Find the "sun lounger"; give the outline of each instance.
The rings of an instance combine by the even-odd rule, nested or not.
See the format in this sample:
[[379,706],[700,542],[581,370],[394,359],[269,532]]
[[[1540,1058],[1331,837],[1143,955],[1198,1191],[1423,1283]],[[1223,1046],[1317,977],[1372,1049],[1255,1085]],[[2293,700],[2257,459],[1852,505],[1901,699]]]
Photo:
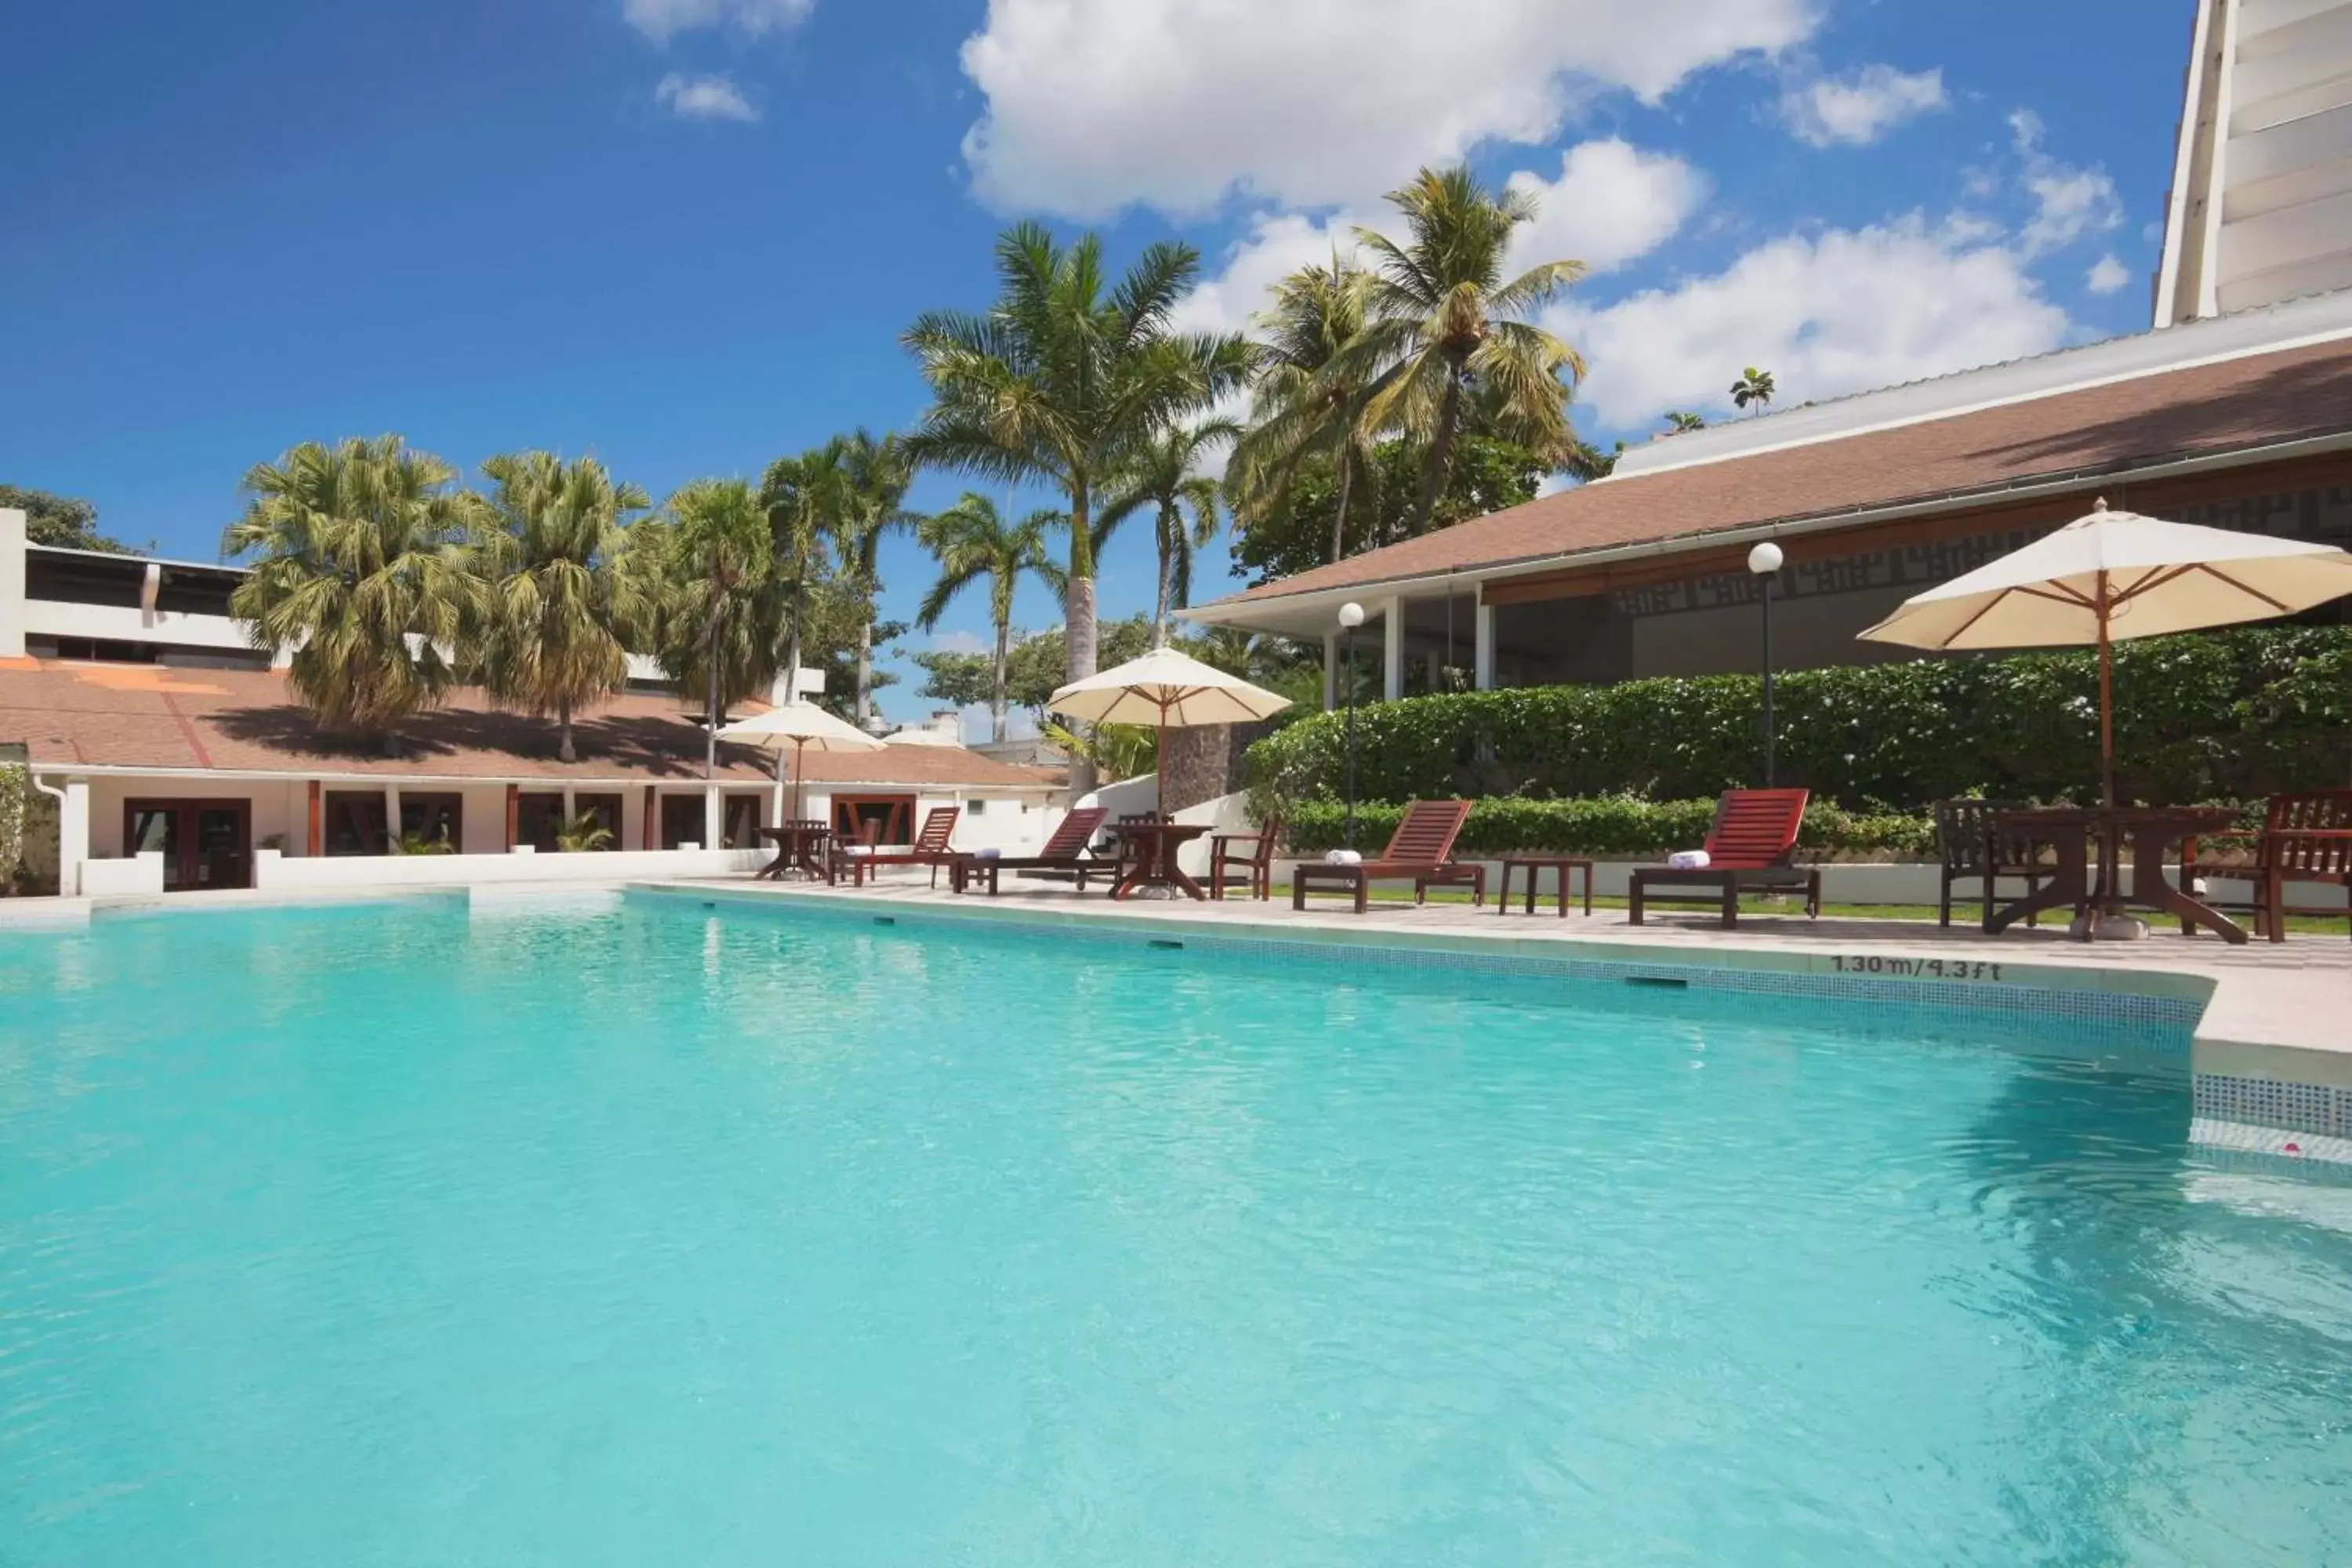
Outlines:
[[999,892],[999,876],[1003,869],[1075,871],[1078,889],[1084,891],[1090,871],[1113,869],[1109,862],[1084,858],[1091,838],[1108,814],[1104,809],[1089,807],[1070,811],[1035,855],[1022,857],[984,857],[967,855],[957,857],[951,874],[951,885],[956,892],[967,891],[976,881],[984,880],[989,896]]
[[1468,800],[1411,802],[1391,841],[1379,858],[1352,864],[1306,862],[1294,868],[1293,910],[1304,910],[1309,889],[1323,888],[1352,891],[1355,913],[1364,913],[1368,906],[1368,885],[1373,880],[1414,880],[1416,905],[1423,901],[1428,886],[1468,884],[1474,888],[1474,903],[1484,905],[1485,867],[1453,861],[1453,847],[1473,806]]
[[878,846],[859,853],[841,852],[831,864],[835,878],[845,871],[851,873],[854,886],[863,886],[868,870],[885,866],[929,866],[932,884],[936,888],[939,869],[944,866],[952,871],[959,857],[949,842],[961,814],[960,805],[930,808],[912,846],[903,848]]
[[[1708,862],[1704,868],[1644,867],[1632,871],[1629,923],[1642,925],[1646,903],[1718,903],[1724,928],[1736,927],[1739,894],[1756,890],[1803,892],[1809,917],[1817,917],[1821,907],[1819,869],[1790,863],[1810,793],[1803,789],[1731,790],[1720,796],[1713,826],[1703,847]],[[1696,896],[1676,896],[1678,889]]]

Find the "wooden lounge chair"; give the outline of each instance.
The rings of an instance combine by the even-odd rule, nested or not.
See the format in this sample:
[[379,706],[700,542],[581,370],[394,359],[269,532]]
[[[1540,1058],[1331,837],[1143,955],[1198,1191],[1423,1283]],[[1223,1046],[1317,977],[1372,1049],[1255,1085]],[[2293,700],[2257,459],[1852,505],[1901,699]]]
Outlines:
[[1416,905],[1423,902],[1428,886],[1444,884],[1473,886],[1475,904],[1484,906],[1485,867],[1453,861],[1453,847],[1474,805],[1466,800],[1413,802],[1408,805],[1395,833],[1380,857],[1352,866],[1307,861],[1294,868],[1293,910],[1304,910],[1307,891],[1316,886],[1352,891],[1355,913],[1368,910],[1368,884],[1375,880],[1413,879]]
[[[1736,927],[1739,894],[1750,890],[1802,891],[1808,917],[1818,917],[1821,903],[1819,869],[1790,863],[1810,792],[1802,789],[1731,790],[1720,796],[1713,826],[1703,845],[1711,861],[1705,868],[1639,868],[1633,871],[1630,884],[1629,923],[1643,924],[1646,902],[1718,903],[1725,929]],[[1675,896],[1677,889],[1693,891],[1697,896]]]
[[1112,869],[1109,861],[1089,858],[1089,842],[1108,814],[1101,808],[1088,807],[1070,811],[1035,855],[1020,857],[983,857],[966,855],[956,858],[951,875],[951,888],[960,894],[983,879],[990,897],[999,893],[999,875],[1004,869],[1075,871],[1078,890],[1085,890],[1089,872]]
[[1271,876],[1273,858],[1283,826],[1278,813],[1269,816],[1257,832],[1213,835],[1210,841],[1211,899],[1222,901],[1228,885],[1228,871],[1245,873],[1250,897],[1260,901],[1271,899]]
[[952,870],[959,858],[949,842],[961,814],[961,806],[941,806],[929,809],[913,844],[905,848],[877,847],[860,854],[844,854],[830,864],[835,877],[845,871],[852,875],[853,886],[862,887],[869,870],[885,866],[929,866],[931,869],[931,885],[936,888],[939,869],[944,866]]
[[[2209,897],[2203,900],[2217,907],[2251,910],[2254,930],[2274,942],[2284,942],[2285,915],[2321,915],[2345,918],[2352,931],[2352,790],[2340,788],[2278,795],[2267,802],[2264,825],[2258,836],[2236,836],[2240,843],[2251,837],[2255,847],[2252,865],[2225,863],[2208,856],[2200,863],[2198,840],[2183,846],[2181,886],[2188,890],[2198,875],[2250,880],[2253,888],[2248,900],[2225,903]],[[2287,904],[2289,883],[2333,885],[2346,889],[2347,901],[2328,906]]]
[[[1939,925],[1949,928],[1955,882],[1979,881],[1985,921],[1991,920],[1997,882],[2004,879],[2023,881],[2029,899],[2058,877],[2056,867],[2040,861],[2041,847],[2029,837],[2002,831],[1998,823],[2001,813],[2021,808],[2012,803],[1963,797],[1937,803],[1933,810],[1941,868]],[[2038,912],[2028,916],[2029,926],[2038,923]]]

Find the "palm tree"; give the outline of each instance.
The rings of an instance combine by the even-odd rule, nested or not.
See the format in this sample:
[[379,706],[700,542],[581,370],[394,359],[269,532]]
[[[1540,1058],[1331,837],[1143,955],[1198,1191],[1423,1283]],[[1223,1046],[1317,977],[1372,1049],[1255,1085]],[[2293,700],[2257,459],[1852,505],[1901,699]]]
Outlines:
[[635,485],[616,484],[601,463],[588,458],[567,464],[549,451],[530,451],[492,457],[482,464],[492,488],[476,531],[476,558],[489,597],[478,654],[483,685],[495,699],[558,718],[560,759],[574,762],[573,711],[621,689],[627,678],[627,638],[646,610],[637,575],[623,569],[625,521],[650,503]]
[[1014,595],[1023,574],[1034,574],[1058,596],[1066,595],[1068,578],[1047,552],[1047,533],[1067,523],[1065,515],[1052,508],[1031,511],[1019,524],[1008,527],[987,497],[967,491],[955,506],[921,521],[918,537],[940,563],[941,574],[918,608],[916,622],[926,632],[933,631],[951,601],[966,587],[984,577],[988,580],[993,636],[991,699],[992,740],[1002,742],[1006,737],[1008,672]]
[[769,521],[772,566],[785,592],[786,637],[782,666],[787,677],[789,696],[799,696],[798,679],[803,658],[803,630],[808,586],[813,579],[821,579],[830,566],[829,542],[843,532],[851,510],[847,465],[850,448],[847,438],[837,437],[794,458],[778,458],[767,468],[759,494]]
[[853,719],[862,728],[871,716],[872,650],[878,579],[878,551],[883,537],[890,531],[915,529],[922,520],[903,506],[915,473],[900,437],[887,434],[877,441],[862,426],[847,441],[844,452],[846,510],[839,527],[841,546],[859,604],[860,618]]
[[1193,552],[1213,538],[1219,523],[1219,485],[1197,470],[1202,454],[1238,437],[1239,426],[1230,420],[1213,420],[1192,426],[1170,426],[1137,447],[1119,472],[1097,523],[1095,545],[1097,552],[1120,524],[1147,506],[1153,510],[1158,563],[1154,626],[1155,647],[1167,646],[1171,611],[1189,604]]
[[1776,390],[1772,373],[1751,367],[1744,367],[1740,379],[1730,387],[1730,395],[1738,408],[1760,415],[1772,400]]
[[709,479],[689,484],[672,496],[666,523],[639,523],[632,531],[631,564],[658,584],[656,643],[665,670],[686,690],[700,684],[706,694],[706,779],[715,775],[716,731],[730,703],[764,688],[774,677],[785,595],[774,566],[767,509],[745,481]]
[[1348,511],[1353,482],[1369,458],[1370,436],[1362,418],[1371,390],[1371,377],[1358,365],[1373,279],[1370,274],[1335,258],[1328,268],[1309,265],[1274,286],[1275,308],[1256,318],[1262,332],[1249,430],[1235,443],[1226,481],[1237,512],[1255,520],[1278,501],[1301,460],[1328,454],[1334,463],[1337,491],[1330,558],[1335,563],[1344,554]]
[[[1198,276],[1198,252],[1180,243],[1156,243],[1115,283],[1105,278],[1099,237],[1090,233],[1064,248],[1042,225],[1025,222],[1002,235],[995,248],[1001,297],[985,314],[939,310],[920,316],[903,336],[931,389],[933,402],[905,445],[910,460],[1009,483],[1034,479],[1051,481],[1066,499],[1070,533],[1066,626],[1066,674],[1075,680],[1097,668],[1092,514],[1097,489],[1116,471],[1123,457],[1156,430],[1204,409],[1245,377],[1254,355],[1242,338],[1175,331],[1169,316]],[[1091,767],[1081,757],[1073,763],[1072,790],[1083,794],[1093,783]]]
[[1706,423],[1701,413],[1670,410],[1664,416],[1669,426],[1668,435],[1692,432],[1705,428]]
[[455,470],[439,458],[406,448],[398,435],[376,438],[349,438],[331,447],[307,442],[246,473],[247,511],[223,533],[224,554],[261,556],[231,598],[232,614],[245,621],[256,647],[270,652],[291,648],[289,681],[326,729],[386,739],[401,719],[437,702],[459,677],[453,657],[482,605],[464,542],[470,500],[454,489]]
[[1519,190],[1491,194],[1463,166],[1423,171],[1388,199],[1404,214],[1410,238],[1402,246],[1370,229],[1354,231],[1375,262],[1368,326],[1360,342],[1339,357],[1346,374],[1378,377],[1362,418],[1372,428],[1396,427],[1427,445],[1410,531],[1421,534],[1449,476],[1453,443],[1462,426],[1465,389],[1474,385],[1489,400],[1500,433],[1555,459],[1573,438],[1566,416],[1567,385],[1584,373],[1580,355],[1550,333],[1521,319],[1583,274],[1583,263],[1569,260],[1543,262],[1506,282],[1503,271],[1512,232],[1537,214],[1533,197]]

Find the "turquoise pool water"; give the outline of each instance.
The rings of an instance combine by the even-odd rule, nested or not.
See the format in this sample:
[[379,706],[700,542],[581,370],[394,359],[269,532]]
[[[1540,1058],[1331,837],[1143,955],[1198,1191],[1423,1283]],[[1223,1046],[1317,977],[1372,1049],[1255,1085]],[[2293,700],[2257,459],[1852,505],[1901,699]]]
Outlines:
[[0,941],[0,1564],[2321,1564],[2352,1547],[2352,1186],[2192,1153],[2178,1053],[2006,1016],[1968,1028],[1853,1006],[1429,971],[1384,971],[656,902],[580,917],[422,904],[103,920],[87,932]]

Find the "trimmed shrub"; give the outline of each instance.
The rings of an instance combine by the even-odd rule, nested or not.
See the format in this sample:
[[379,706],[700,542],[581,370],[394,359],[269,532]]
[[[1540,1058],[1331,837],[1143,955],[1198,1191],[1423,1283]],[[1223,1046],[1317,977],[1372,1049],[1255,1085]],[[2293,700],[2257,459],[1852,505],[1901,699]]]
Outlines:
[[[1570,799],[1489,798],[1477,801],[1456,844],[1459,854],[1492,857],[1520,850],[1578,854],[1602,858],[1653,858],[1700,845],[1712,821],[1717,803],[1712,798],[1656,802],[1620,795]],[[1934,848],[1933,820],[1923,816],[1852,814],[1832,805],[1813,805],[1808,811],[1800,841],[1802,847],[1818,855],[1847,853],[1882,858],[1931,858]],[[1318,800],[1297,805],[1287,821],[1286,835],[1296,854],[1311,855],[1345,844],[1345,803]],[[1368,855],[1377,853],[1402,819],[1402,805],[1378,803],[1358,805],[1357,847]]]
[[[2018,799],[2088,799],[2097,789],[2096,660],[2087,652],[1934,659],[1792,672],[1776,681],[1779,782],[1812,788],[1818,801],[1857,811],[1922,812],[1935,800],[1979,793]],[[1374,801],[1439,797],[1688,801],[1760,782],[1760,680],[1748,675],[1433,695],[1357,709],[1359,796]],[[2119,792],[2126,797],[2167,803],[2242,799],[2340,782],[2352,768],[2352,628],[2285,626],[2195,634],[2117,645],[2115,679]],[[1309,716],[1250,748],[1248,775],[1260,806],[1339,798],[1346,777],[1345,717],[1338,712]]]

